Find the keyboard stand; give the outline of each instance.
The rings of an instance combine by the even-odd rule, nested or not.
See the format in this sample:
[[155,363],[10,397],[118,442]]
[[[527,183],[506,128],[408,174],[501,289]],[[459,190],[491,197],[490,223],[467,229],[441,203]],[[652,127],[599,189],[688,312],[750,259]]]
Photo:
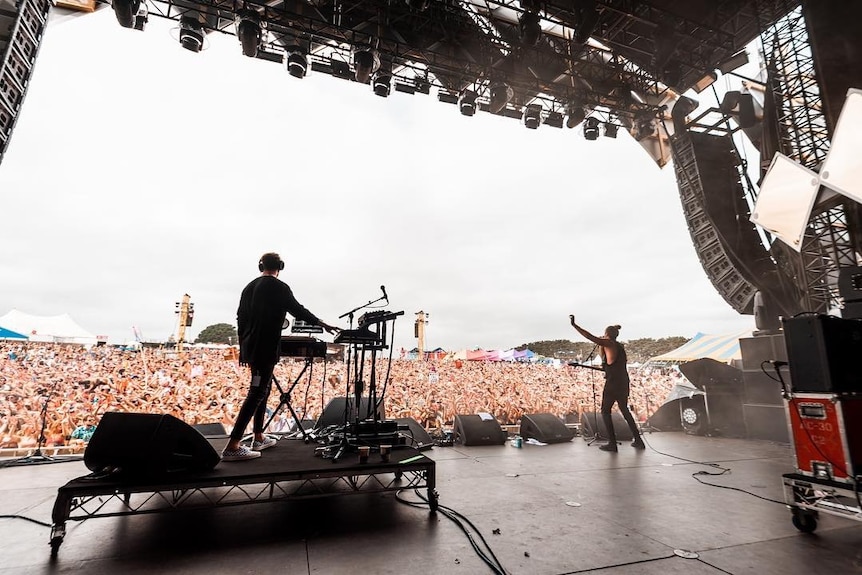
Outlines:
[[272,380],[279,392],[279,404],[263,427],[265,431],[284,406],[287,407],[300,431],[305,442],[310,442],[310,437],[294,409],[292,405],[291,394],[313,362],[313,356],[304,358],[304,366],[288,389],[284,391],[277,379],[273,374]]

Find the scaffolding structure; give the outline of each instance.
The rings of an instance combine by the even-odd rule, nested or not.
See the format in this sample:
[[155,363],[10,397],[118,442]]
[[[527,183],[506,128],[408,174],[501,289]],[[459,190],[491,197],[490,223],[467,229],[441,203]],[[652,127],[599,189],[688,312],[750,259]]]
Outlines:
[[[818,171],[828,152],[830,144],[826,118],[823,112],[821,97],[802,7],[797,5],[786,16],[766,25],[761,35],[765,55],[774,114],[765,121],[772,121],[778,143],[778,151],[814,171]],[[803,304],[807,311],[822,313],[840,305],[837,283],[839,268],[856,265],[856,251],[848,226],[845,203],[850,200],[825,192],[814,207],[802,244],[800,253],[796,261],[778,260],[795,269],[787,270],[792,277],[797,277],[803,294]],[[770,163],[772,154],[762,154],[762,161]]]

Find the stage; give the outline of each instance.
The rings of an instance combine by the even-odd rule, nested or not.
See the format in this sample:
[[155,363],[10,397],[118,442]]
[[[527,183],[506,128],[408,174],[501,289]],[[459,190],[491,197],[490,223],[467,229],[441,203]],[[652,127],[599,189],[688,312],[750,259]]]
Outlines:
[[[574,573],[631,574],[862,574],[862,527],[858,522],[822,514],[815,534],[803,534],[793,526],[790,511],[783,502],[782,474],[794,472],[792,450],[786,445],[762,441],[693,436],[671,431],[646,434],[648,449],[640,452],[622,444],[619,454],[604,453],[577,436],[571,443],[536,446],[438,447],[420,453],[433,463],[432,489],[438,491],[440,510],[405,505],[398,498],[419,502],[429,487],[392,493],[395,470],[375,468],[387,488],[364,494],[345,487],[343,495],[266,501],[251,506],[246,504],[67,521],[64,541],[55,560],[51,558],[51,527],[18,518],[0,518],[4,553],[0,557],[0,574],[65,573],[293,573],[320,574],[377,573],[470,574],[492,573],[473,550],[467,537],[443,512],[456,509],[476,526],[470,532],[484,537],[508,574],[555,575]],[[61,486],[68,495],[83,489],[76,480],[89,472],[81,461],[0,469],[0,515],[17,515],[50,524]],[[214,477],[258,476],[264,484],[298,483],[280,475],[295,472],[275,466],[277,450],[284,459],[292,457],[284,441],[261,457],[265,470],[239,469],[256,462],[220,463],[213,472]],[[695,462],[713,462],[731,471],[718,476],[699,475],[700,480],[753,493],[702,485],[692,473],[721,471]],[[356,462],[345,460],[338,474],[355,473]],[[108,505],[122,505],[122,488],[119,497],[105,496]],[[163,499],[146,505],[167,505]],[[402,459],[396,451],[391,464]]]

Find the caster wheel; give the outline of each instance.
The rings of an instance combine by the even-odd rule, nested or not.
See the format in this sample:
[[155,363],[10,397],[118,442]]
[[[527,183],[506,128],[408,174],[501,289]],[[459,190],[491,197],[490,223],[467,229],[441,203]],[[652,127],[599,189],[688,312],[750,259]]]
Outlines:
[[807,514],[793,514],[792,521],[793,525],[802,533],[813,533],[817,527],[817,521],[814,516]]

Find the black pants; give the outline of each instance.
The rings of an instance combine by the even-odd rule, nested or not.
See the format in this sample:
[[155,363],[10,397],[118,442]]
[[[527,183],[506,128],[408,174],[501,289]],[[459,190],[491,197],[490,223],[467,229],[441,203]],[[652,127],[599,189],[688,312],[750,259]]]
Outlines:
[[230,436],[232,440],[240,440],[244,434],[248,424],[253,418],[253,433],[262,433],[265,421],[267,402],[272,385],[272,380],[274,365],[265,365],[259,366],[251,365],[251,381],[247,395],[237,416],[236,422]]
[[617,403],[620,411],[631,431],[634,440],[638,440],[640,436],[637,425],[627,405],[629,392],[628,386],[619,386],[606,384],[602,395],[601,412],[604,423],[607,430],[609,443],[616,444],[616,436],[611,415],[611,411],[614,403]]

